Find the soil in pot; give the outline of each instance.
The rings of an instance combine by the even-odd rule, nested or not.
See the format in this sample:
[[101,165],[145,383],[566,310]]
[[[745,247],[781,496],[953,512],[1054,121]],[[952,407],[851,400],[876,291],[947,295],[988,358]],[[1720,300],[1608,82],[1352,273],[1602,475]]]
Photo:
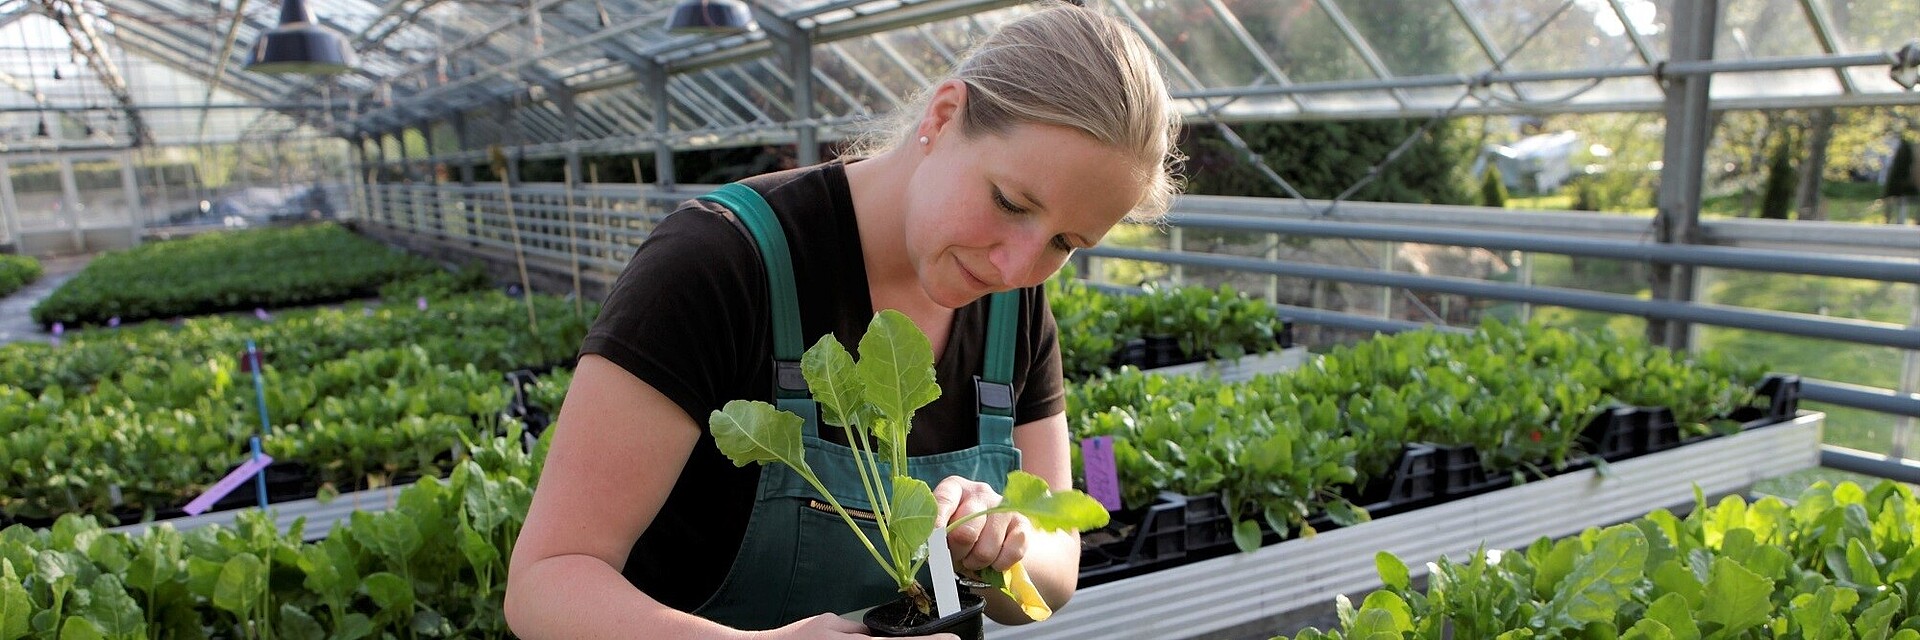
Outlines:
[[960,596],[961,612],[936,619],[915,609],[907,598],[901,598],[874,608],[864,615],[863,622],[874,637],[910,637],[941,633],[953,633],[963,640],[983,640],[984,597],[968,591],[961,591]]

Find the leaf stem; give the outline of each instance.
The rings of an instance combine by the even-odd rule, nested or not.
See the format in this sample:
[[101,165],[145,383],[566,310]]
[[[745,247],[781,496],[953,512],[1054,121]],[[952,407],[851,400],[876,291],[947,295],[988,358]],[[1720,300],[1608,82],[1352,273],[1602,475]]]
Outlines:
[[898,583],[903,581],[891,563],[879,553],[865,533],[858,525],[847,511],[813,474],[810,470],[804,470],[794,467],[800,474],[818,492],[823,496],[854,532],[858,538],[874,558],[890,576]]
[[856,462],[856,469],[869,500],[877,521],[883,544],[891,550],[891,535],[887,525],[890,520],[890,510],[886,496],[879,494],[884,485],[879,482],[876,460],[872,460],[872,453],[863,454],[863,447],[854,427],[857,423],[852,416],[848,416],[847,424],[843,425]]

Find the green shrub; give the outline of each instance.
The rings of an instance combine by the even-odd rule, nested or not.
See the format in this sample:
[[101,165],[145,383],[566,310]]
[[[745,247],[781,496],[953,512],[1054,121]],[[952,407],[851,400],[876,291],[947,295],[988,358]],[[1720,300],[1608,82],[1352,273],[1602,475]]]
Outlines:
[[[1335,122],[1271,122],[1234,124],[1234,129],[1277,173],[1308,198],[1331,199],[1366,177],[1368,170],[1425,123],[1415,119]],[[1358,201],[1445,204],[1467,204],[1473,202],[1463,168],[1473,154],[1458,122],[1441,122],[1415,142],[1400,158],[1385,167],[1378,179],[1349,198]],[[1245,160],[1241,153],[1209,127],[1190,128],[1181,149],[1189,156],[1187,192],[1204,195],[1283,197],[1288,195]]]
[[1496,164],[1489,162],[1480,189],[1481,204],[1488,207],[1505,208],[1509,196],[1508,191],[1504,183],[1502,175]]
[[43,274],[43,268],[37,259],[28,256],[0,255],[0,297],[7,296],[33,282]]
[[1769,164],[1768,173],[1765,181],[1760,216],[1769,219],[1788,219],[1792,208],[1793,191],[1797,177],[1794,172],[1789,146],[1784,142],[1775,146]]
[[1890,162],[1883,197],[1889,198],[1902,197],[1911,197],[1920,195],[1920,187],[1915,184],[1914,153],[1912,144],[1902,137]]

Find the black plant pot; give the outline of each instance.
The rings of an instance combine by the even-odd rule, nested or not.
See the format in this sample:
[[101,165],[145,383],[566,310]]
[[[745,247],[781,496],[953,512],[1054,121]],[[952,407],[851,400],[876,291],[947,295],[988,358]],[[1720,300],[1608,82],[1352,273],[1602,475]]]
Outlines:
[[910,637],[941,633],[951,633],[963,640],[983,640],[984,597],[968,591],[959,593],[962,610],[958,613],[931,620],[914,609],[910,601],[904,597],[876,607],[864,614],[863,621],[872,636],[891,638]]

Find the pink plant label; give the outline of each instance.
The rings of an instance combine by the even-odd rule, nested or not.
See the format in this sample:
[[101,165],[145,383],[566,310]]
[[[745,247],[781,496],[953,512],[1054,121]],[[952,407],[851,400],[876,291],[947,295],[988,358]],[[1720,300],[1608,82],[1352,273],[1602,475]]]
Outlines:
[[423,296],[417,298],[417,306],[419,310],[424,311],[428,310],[428,303],[427,299]]
[[266,321],[270,320],[270,314],[262,308],[256,308],[255,313],[256,317],[262,321]]
[[215,503],[226,496],[256,474],[268,466],[273,460],[269,455],[259,455],[238,467],[214,485],[205,493],[188,504],[184,509],[187,514],[197,516],[209,509]]
[[1097,436],[1081,440],[1081,449],[1088,494],[1110,511],[1118,511],[1123,507],[1121,497],[1111,436]]

